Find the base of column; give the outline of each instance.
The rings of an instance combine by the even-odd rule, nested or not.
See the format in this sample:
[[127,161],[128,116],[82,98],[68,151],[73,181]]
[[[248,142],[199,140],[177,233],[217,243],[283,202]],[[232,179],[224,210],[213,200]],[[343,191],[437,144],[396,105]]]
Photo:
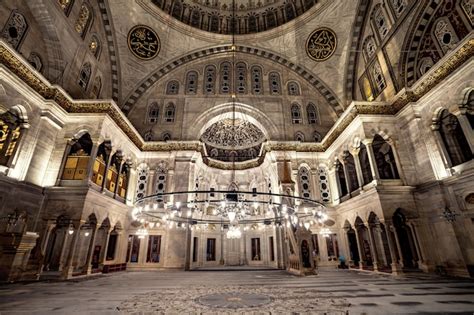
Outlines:
[[396,263],[392,263],[391,266],[392,270],[392,274],[397,275],[399,275],[403,273],[402,268],[402,266],[400,264]]
[[373,262],[373,267],[374,271],[378,271],[378,263],[377,262]]
[[69,266],[71,267],[64,267],[62,271],[61,272],[61,279],[65,280],[70,279],[73,277],[73,273],[74,269],[73,266]]
[[364,270],[364,268],[366,265],[367,264],[363,261],[360,261],[359,264],[359,268],[360,270]]

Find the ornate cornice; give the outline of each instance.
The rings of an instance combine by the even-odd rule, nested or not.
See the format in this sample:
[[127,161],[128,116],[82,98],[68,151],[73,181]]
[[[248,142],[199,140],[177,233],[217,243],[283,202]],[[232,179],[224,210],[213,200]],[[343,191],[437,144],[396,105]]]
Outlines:
[[[324,152],[342,133],[357,116],[366,114],[375,115],[394,115],[411,102],[415,102],[425,95],[434,87],[471,58],[474,54],[474,39],[468,39],[442,62],[438,63],[428,74],[420,79],[413,87],[402,90],[391,103],[382,104],[378,103],[360,102],[354,103],[339,120],[336,125],[327,135],[321,143],[303,143],[283,141],[265,143],[259,159],[237,164],[238,169],[248,169],[261,164],[266,153],[273,151]],[[199,141],[153,142],[145,142],[136,130],[114,102],[110,100],[101,101],[73,100],[61,88],[52,85],[42,77],[19,55],[15,52],[4,42],[0,40],[0,63],[46,100],[53,101],[69,113],[107,114],[140,150],[153,152],[164,151],[195,151],[203,153],[203,144]],[[225,169],[230,169],[232,164],[212,160],[202,156],[209,166]]]

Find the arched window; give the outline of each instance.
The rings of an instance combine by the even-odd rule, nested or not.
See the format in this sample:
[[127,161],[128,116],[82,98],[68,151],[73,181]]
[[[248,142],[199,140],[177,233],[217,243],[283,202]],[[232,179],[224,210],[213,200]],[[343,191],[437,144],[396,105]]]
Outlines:
[[439,128],[439,132],[445,148],[449,157],[452,167],[466,162],[473,158],[473,154],[470,149],[469,144],[464,134],[460,124],[456,116],[450,113],[446,110],[444,110],[440,113],[438,122]]
[[377,89],[377,94],[379,94],[385,89],[386,85],[386,84],[382,70],[380,64],[377,62],[375,62],[372,67],[371,70],[371,74],[374,82]]
[[433,67],[434,63],[431,57],[428,56],[423,58],[419,61],[418,72],[419,70],[419,75],[421,76],[425,74],[427,72]]
[[213,32],[218,32],[219,30],[219,17],[216,15],[211,15],[210,20],[210,31]]
[[296,132],[294,137],[295,141],[305,142],[304,141],[304,135],[303,133],[298,131],[299,132]]
[[16,10],[13,10],[10,15],[1,33],[1,37],[15,49],[18,50],[25,36],[28,29],[28,24],[25,17]]
[[301,196],[305,198],[311,198],[311,193],[310,174],[308,169],[304,167],[301,167],[299,171],[299,176],[300,188]]
[[146,196],[146,191],[148,176],[148,168],[145,164],[141,164],[143,165],[140,165],[137,171],[138,175],[137,185],[136,194],[136,200],[140,199]]
[[368,60],[374,55],[376,50],[376,46],[375,41],[373,36],[370,36],[366,38],[364,42],[364,51],[366,55],[366,60]]
[[27,122],[20,116],[20,112],[12,110],[7,111],[0,114],[0,165],[9,167],[16,152],[18,148],[19,141],[23,135],[24,131],[23,125]]
[[69,16],[69,14],[73,6],[74,2],[74,0],[58,0],[58,2],[61,8],[66,16]]
[[165,121],[171,123],[175,121],[175,106],[174,104],[170,102],[166,107],[165,110]]
[[309,103],[307,106],[307,112],[308,124],[319,124],[317,111],[315,106],[313,103]]
[[108,162],[112,148],[110,141],[105,141],[100,145],[99,145],[93,168],[92,182],[101,187],[104,181],[106,166]]
[[190,19],[190,25],[196,27],[200,27],[200,22],[201,14],[199,10],[197,8],[192,11]]
[[252,93],[256,95],[260,95],[263,94],[262,81],[262,68],[259,66],[253,66],[251,70],[252,78]]
[[295,81],[292,81],[288,82],[288,94],[292,96],[296,96],[300,95],[300,89],[298,83],[294,82]]
[[374,138],[372,147],[373,147],[374,154],[379,174],[381,179],[399,179],[399,176],[395,159],[391,146],[380,136],[376,135]]
[[167,83],[166,90],[166,94],[169,95],[177,95],[179,92],[179,82],[176,80],[172,80]]
[[348,194],[348,190],[346,180],[343,164],[338,160],[337,159],[335,166],[337,178],[339,186],[339,194],[340,198],[347,195]]
[[99,38],[96,35],[92,35],[88,46],[89,50],[94,56],[97,59],[99,59],[100,54],[101,50],[101,46]]
[[189,71],[186,78],[186,93],[189,94],[196,94],[197,90],[197,85],[198,75],[196,71]]
[[[166,182],[167,174],[166,169],[160,168],[156,170],[155,194],[161,194],[166,192]],[[157,197],[157,201],[163,201],[163,196],[159,196],[161,197]]]
[[236,76],[235,80],[236,84],[236,93],[239,94],[245,94],[246,92],[247,81],[246,83],[247,75],[247,71],[246,64],[242,62],[240,62],[236,64],[236,71],[235,76]]
[[397,18],[400,17],[407,6],[408,5],[408,1],[406,0],[390,0],[389,2]]
[[89,82],[90,80],[92,70],[91,65],[88,61],[87,63],[83,64],[82,69],[81,67],[80,74],[78,83],[84,91],[85,89],[86,91]]
[[291,112],[292,122],[294,124],[301,124],[302,122],[302,117],[300,107],[298,104],[293,104],[291,108]]
[[468,95],[467,97],[467,101],[466,102],[465,107],[467,107],[467,111],[466,114],[469,121],[472,129],[474,129],[474,90],[471,90]]
[[271,94],[276,95],[280,95],[281,93],[281,89],[280,76],[278,73],[274,72],[270,72],[269,75],[269,80],[270,90]]
[[360,162],[363,178],[363,184],[365,185],[369,183],[373,180],[372,174],[370,166],[370,163],[366,146],[362,143],[361,143],[359,148],[359,152],[358,157]]
[[93,98],[98,99],[100,95],[102,84],[101,78],[100,76],[96,76],[96,77],[94,80],[93,88],[92,89],[91,94]]
[[231,90],[231,66],[229,62],[225,62],[220,65],[220,93],[223,94],[229,94]]
[[248,33],[254,33],[258,31],[258,28],[257,19],[255,15],[249,15],[248,20]]
[[434,25],[434,30],[433,30],[435,38],[443,53],[445,54],[451,50],[456,46],[459,41],[459,39],[450,22],[448,19],[443,17],[438,20]]
[[152,141],[153,137],[153,132],[154,131],[151,130],[147,131],[144,135],[144,140],[147,141]]
[[319,177],[319,184],[321,195],[322,201],[325,202],[330,202],[330,194],[328,177],[327,170],[323,167],[319,167],[318,171]]
[[295,12],[295,10],[292,3],[290,2],[288,2],[285,6],[285,12],[286,20],[288,21],[294,19],[296,15]]
[[216,70],[215,66],[211,65],[207,65],[205,69],[205,73],[204,78],[205,82],[204,83],[204,93],[207,94],[215,94],[216,74]]
[[39,72],[41,72],[43,65],[40,55],[35,52],[31,52],[28,58],[28,62]]
[[171,139],[171,134],[167,132],[165,132],[162,136],[162,141],[170,141]]
[[276,18],[275,16],[275,12],[272,10],[268,10],[265,12],[266,28],[268,29],[272,28],[276,26],[277,26]]
[[379,35],[382,40],[385,38],[389,31],[387,20],[387,19],[383,12],[382,6],[378,3],[374,8],[372,12],[372,20],[377,31]]
[[314,142],[321,142],[322,138],[321,134],[319,132],[315,131],[314,130],[313,137]]
[[158,122],[159,116],[159,105],[155,102],[154,102],[149,106],[148,115],[148,122],[152,124],[154,124]]
[[76,21],[75,25],[75,29],[78,34],[83,38],[85,38],[86,32],[87,34],[88,29],[92,23],[92,9],[88,3],[84,2],[83,2],[80,9],[79,15]]
[[183,7],[181,1],[179,0],[175,0],[172,5],[172,9],[171,14],[172,16],[178,19],[181,19],[182,11]]

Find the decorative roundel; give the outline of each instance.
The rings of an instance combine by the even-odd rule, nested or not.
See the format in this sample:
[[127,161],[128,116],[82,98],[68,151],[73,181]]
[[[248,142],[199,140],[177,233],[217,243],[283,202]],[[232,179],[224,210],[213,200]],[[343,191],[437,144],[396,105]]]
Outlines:
[[160,41],[158,36],[150,27],[143,25],[135,25],[130,31],[128,35],[128,44],[129,48],[134,55],[139,59],[148,60],[152,59],[157,56],[160,50]]
[[332,30],[328,28],[323,27],[315,30],[308,38],[306,45],[306,49],[308,56],[312,59],[316,61],[324,61],[328,59],[332,56],[336,49],[337,45],[337,39],[336,34]]

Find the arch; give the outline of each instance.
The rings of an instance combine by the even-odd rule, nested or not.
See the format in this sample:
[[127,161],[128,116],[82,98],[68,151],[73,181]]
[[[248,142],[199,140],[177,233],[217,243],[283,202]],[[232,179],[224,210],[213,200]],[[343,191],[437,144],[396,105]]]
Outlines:
[[65,162],[61,177],[62,180],[83,180],[87,178],[88,172],[88,167],[91,156],[92,146],[93,145],[91,137],[88,132],[81,133],[80,137],[72,140],[73,142],[70,146],[69,153],[67,153],[66,162]]
[[99,60],[100,55],[102,47],[101,42],[99,38],[96,34],[93,34],[90,39],[88,46],[89,50],[94,57],[98,60]]
[[348,194],[348,189],[346,181],[346,176],[344,170],[343,164],[338,160],[336,160],[335,166],[336,172],[336,176],[338,183],[339,193],[340,199]]
[[84,39],[86,35],[88,30],[92,24],[93,20],[93,11],[91,6],[87,1],[83,1],[80,9],[79,14],[75,23],[75,27],[74,28],[76,31],[80,36],[80,37]]
[[380,3],[379,3],[374,6],[374,7],[371,14],[371,20],[380,41],[384,41],[383,40],[388,34],[389,30],[389,26],[387,17]]
[[213,65],[209,65],[205,67],[204,74],[204,85],[203,83],[204,89],[204,93],[207,94],[215,94],[216,76],[216,67]]
[[149,170],[148,166],[144,163],[143,163],[138,166],[137,171],[138,176],[137,177],[137,186],[135,196],[135,200],[138,200],[146,196],[146,190],[148,178],[148,170]]
[[302,117],[300,105],[296,103],[293,103],[291,107],[291,113],[292,123],[295,124],[301,124],[302,122]]
[[159,106],[157,102],[153,102],[149,105],[148,114],[148,120],[147,118],[148,123],[152,124],[156,124],[158,122],[159,118],[159,114],[160,110]]
[[309,103],[306,108],[307,114],[308,124],[320,124],[319,117],[316,106],[312,103]]
[[220,93],[223,94],[227,94],[231,93],[232,89],[231,81],[232,75],[232,68],[230,62],[226,61],[225,61],[220,64]]
[[268,76],[269,80],[269,84],[270,94],[273,95],[281,95],[281,83],[280,74],[276,72],[272,71],[273,72],[270,72]]
[[[121,107],[124,112],[128,114],[141,96],[161,78],[165,75],[183,65],[202,58],[208,58],[213,55],[224,54],[233,51],[231,46],[219,46],[198,51],[178,58],[150,73],[145,79],[138,83],[136,87],[129,93]],[[235,51],[240,53],[254,55],[266,59],[271,59],[295,73],[305,80],[318,91],[326,100],[336,115],[341,116],[343,109],[335,93],[321,80],[310,70],[305,68],[290,61],[274,52],[271,52],[255,48],[244,46],[235,46]]]
[[301,95],[300,88],[299,84],[295,81],[289,81],[287,85],[288,89],[288,95],[293,96],[297,96]]
[[367,63],[371,58],[373,55],[374,57],[377,47],[374,37],[371,35],[364,40],[363,49],[365,54],[366,60]]
[[295,141],[304,142],[305,140],[304,134],[300,131],[297,131],[294,136],[294,139]]
[[197,71],[191,70],[193,71],[189,71],[186,75],[186,94],[195,94],[197,93],[197,89],[198,75]]
[[321,134],[318,131],[314,131],[313,134],[313,141],[316,142],[321,142],[322,138]]
[[394,13],[397,19],[398,18],[403,14],[408,5],[408,0],[390,0],[389,3],[390,6]]
[[354,225],[356,230],[356,234],[360,248],[361,260],[363,266],[373,266],[373,254],[371,246],[370,247],[369,231],[367,227],[359,216],[357,216]]
[[262,67],[257,65],[253,65],[251,69],[252,83],[252,93],[255,95],[259,95],[263,94],[262,77]]
[[83,64],[81,68],[78,83],[79,85],[84,91],[87,90],[88,83],[89,83],[92,72],[92,68],[90,63],[88,62],[87,62]]
[[100,187],[104,184],[104,181],[106,166],[109,160],[110,154],[112,150],[112,145],[110,141],[107,140],[99,145],[93,168],[93,172],[91,181]]
[[28,120],[25,108],[21,105],[15,105],[7,111],[0,113],[0,165],[10,167],[16,154],[20,142],[24,134],[25,129]]
[[75,1],[73,0],[57,0],[58,3],[60,7],[63,11],[66,16],[69,16],[70,13]]
[[360,143],[358,156],[361,167],[363,180],[363,185],[365,185],[373,181],[372,171],[371,171],[369,158],[367,148],[363,143]]
[[356,167],[355,164],[354,156],[347,151],[345,151],[344,154],[344,164],[346,172],[347,180],[349,191],[350,194],[359,188],[359,186]]
[[307,198],[311,198],[311,180],[310,173],[307,167],[303,166],[299,169],[298,175],[300,186],[300,192],[302,197]]
[[385,140],[379,135],[375,135],[372,145],[377,166],[379,174],[381,179],[400,179],[393,151],[389,143]]
[[325,166],[319,166],[318,171],[319,181],[319,185],[321,196],[321,200],[325,203],[327,203],[331,201],[330,197],[329,180],[327,169]]
[[350,262],[348,262],[352,265],[359,265],[360,259],[358,247],[356,231],[353,228],[347,219],[346,219],[343,227],[345,231],[347,236]]
[[237,62],[235,66],[235,83],[236,87],[235,90],[236,94],[246,94],[247,90],[247,65],[243,62]]
[[[436,124],[442,140],[442,144],[446,150],[449,158],[450,166],[456,166],[464,163],[472,159],[474,155],[470,148],[468,141],[456,116],[448,112],[448,110],[444,109],[439,112]],[[471,126],[472,124],[472,118],[471,120]]]
[[175,121],[175,105],[171,102],[169,102],[165,109],[165,114],[164,112],[165,118],[165,122],[171,123]]
[[175,95],[179,94],[179,82],[176,80],[170,80],[167,84],[165,93],[168,95]]
[[144,135],[143,137],[145,141],[152,141],[153,139],[153,132],[152,130],[148,130]]
[[392,217],[393,225],[395,229],[394,234],[395,232],[398,243],[394,245],[401,248],[399,248],[401,255],[400,259],[401,259],[404,267],[413,268],[417,268],[416,262],[418,259],[418,257],[415,246],[411,227],[407,223],[407,218],[403,212],[402,208],[397,208]]
[[166,141],[164,142],[172,140],[171,133],[167,132],[164,132],[162,135],[162,141]]
[[28,58],[28,62],[37,70],[35,71],[41,72],[41,71],[43,67],[43,62],[41,57],[38,53],[34,52],[31,52]]

